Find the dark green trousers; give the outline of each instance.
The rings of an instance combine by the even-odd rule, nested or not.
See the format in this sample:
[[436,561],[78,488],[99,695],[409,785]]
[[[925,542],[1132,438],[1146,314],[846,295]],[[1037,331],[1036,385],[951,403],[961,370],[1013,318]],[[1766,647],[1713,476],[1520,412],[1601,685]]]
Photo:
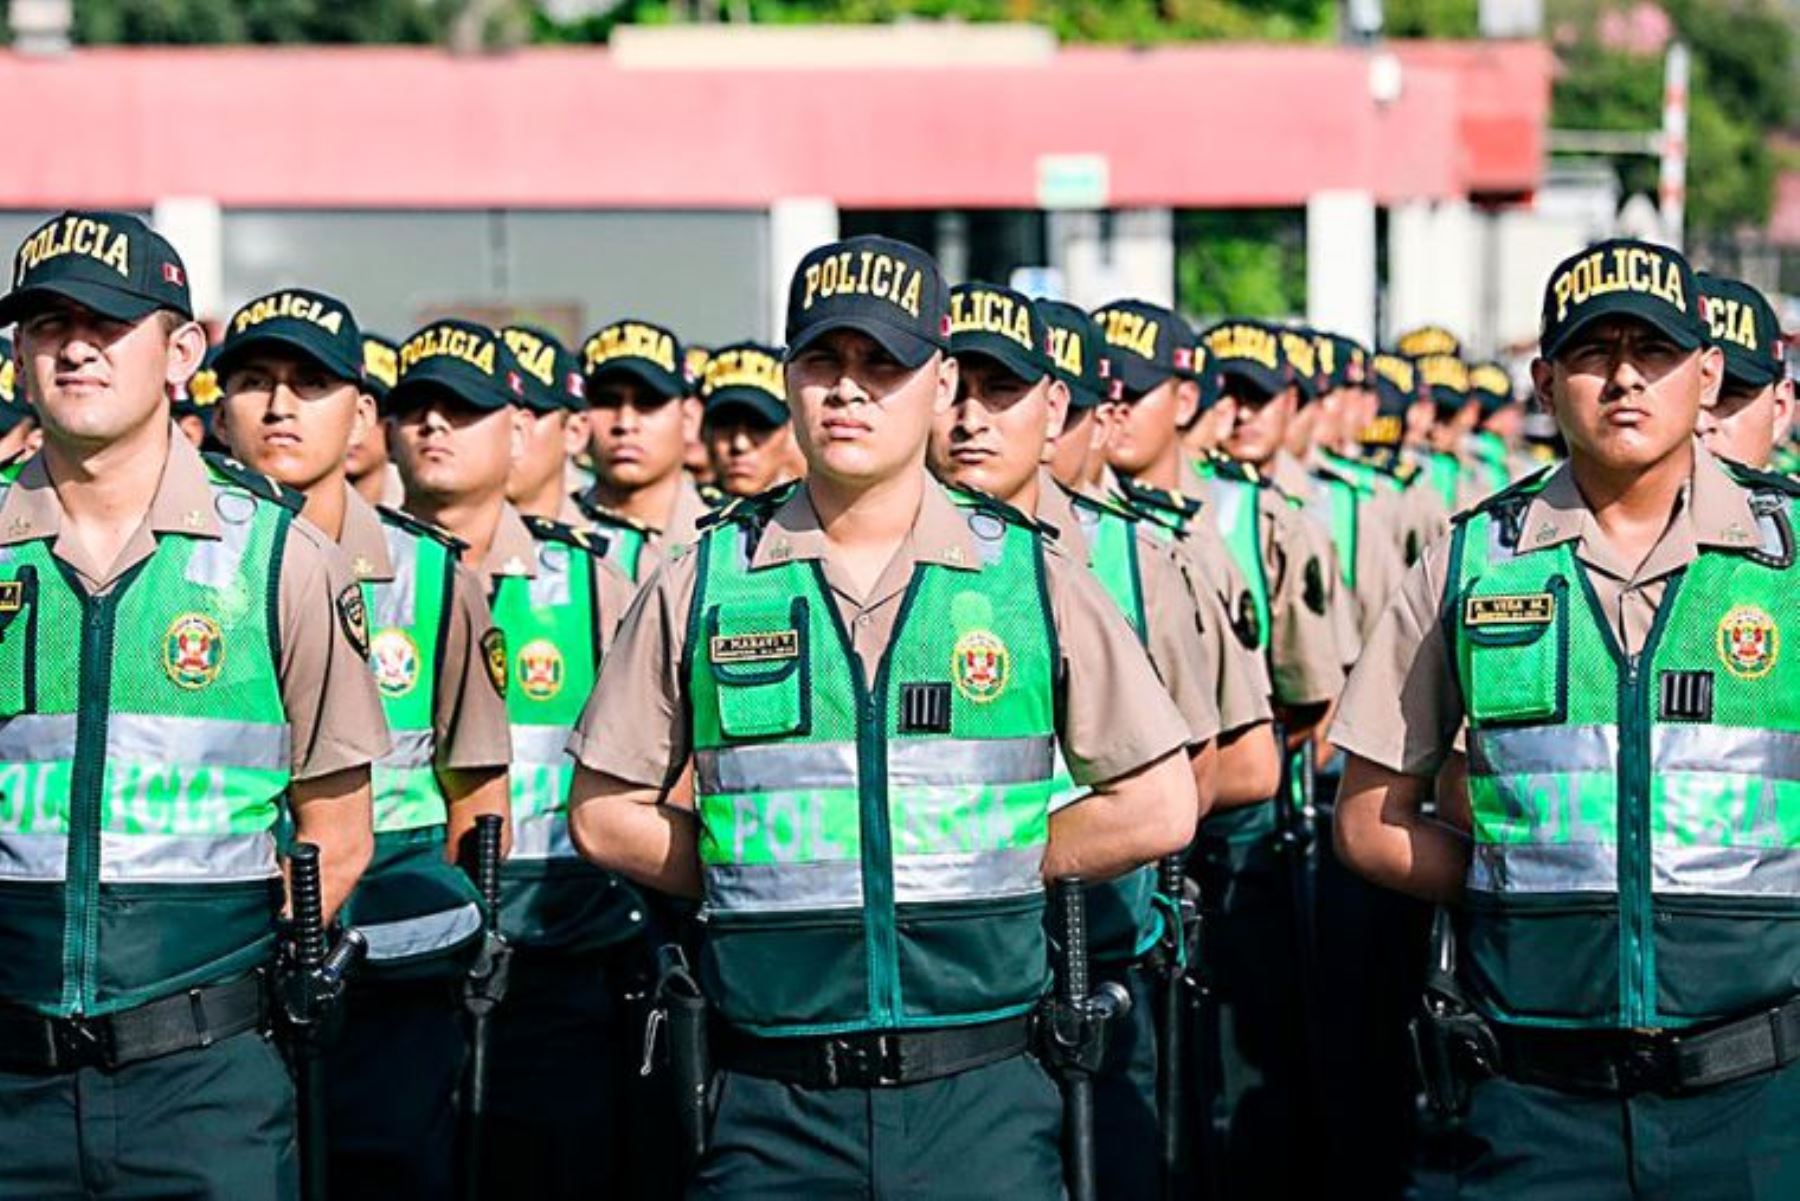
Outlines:
[[737,1073],[723,1073],[718,1082],[710,1148],[687,1195],[691,1201],[1059,1201],[1065,1195],[1061,1153],[1062,1103],[1058,1087],[1034,1057],[1022,1056],[939,1080],[891,1089],[812,1089]]
[[1646,1093],[1626,1099],[1582,1096],[1494,1079],[1476,1085],[1463,1129],[1476,1147],[1474,1158],[1458,1175],[1458,1201],[1786,1201],[1800,1197],[1800,1067],[1799,1063],[1772,1074],[1676,1099]]
[[212,1045],[107,1071],[92,1069],[45,1075],[0,1072],[0,1197],[42,1201],[150,1201],[294,1201],[299,1192],[294,1086],[285,1062],[274,1045],[252,1031]]
[[1160,1195],[1160,1128],[1157,1092],[1158,1073],[1157,1020],[1159,1011],[1154,976],[1144,967],[1095,964],[1095,979],[1119,982],[1128,990],[1132,1004],[1125,1018],[1108,1023],[1106,1053],[1094,1082],[1097,1184],[1101,1201],[1154,1201]]

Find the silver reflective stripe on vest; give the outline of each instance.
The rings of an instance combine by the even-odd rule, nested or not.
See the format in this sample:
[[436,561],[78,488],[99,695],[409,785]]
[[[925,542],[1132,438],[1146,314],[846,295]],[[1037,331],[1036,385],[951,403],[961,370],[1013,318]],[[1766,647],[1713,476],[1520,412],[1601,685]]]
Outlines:
[[[888,780],[891,787],[964,787],[1046,781],[1053,777],[1055,740],[1047,737],[1024,738],[979,740],[938,739],[892,740],[887,749]],[[695,754],[697,790],[705,796],[768,792],[855,788],[858,780],[856,746],[852,743],[777,744],[708,749]]]
[[214,487],[214,506],[220,517],[220,537],[216,539],[196,538],[185,572],[186,580],[197,585],[219,590],[229,587],[239,576],[241,564],[249,542],[257,502],[246,494]]
[[514,819],[513,844],[510,861],[565,859],[577,859],[581,857],[572,843],[568,814],[560,808],[553,811]]
[[861,909],[863,898],[860,864],[853,859],[804,863],[707,865],[704,874],[706,906],[711,911],[752,912],[803,911],[829,909]]
[[985,852],[906,856],[897,856],[893,868],[895,899],[898,903],[938,902],[968,899],[990,899],[1037,894],[1043,892],[1042,873],[1043,847],[1029,847]]
[[535,607],[561,608],[570,604],[569,548],[555,543],[540,543],[538,552],[539,572],[528,579],[527,589],[531,604]]
[[435,754],[435,733],[429,729],[419,730],[397,729],[390,728],[391,750],[376,762],[377,766],[392,770],[417,770],[432,766]]
[[279,875],[273,835],[266,832],[215,836],[190,836],[101,833],[101,881],[106,882],[170,883],[187,881],[211,883],[266,879]]
[[1508,894],[1582,892],[1616,894],[1618,848],[1613,844],[1589,843],[1525,843],[1521,844],[1475,844],[1466,886],[1473,891]]
[[28,881],[60,881],[66,878],[68,839],[64,834],[40,834],[9,833],[0,835],[0,879]]
[[73,714],[34,715],[19,716],[0,722],[0,763],[41,763],[73,760],[76,737],[77,716]]
[[567,745],[572,732],[567,726],[512,724],[510,730],[513,763],[559,766],[568,758]]
[[448,910],[384,923],[359,925],[355,928],[367,938],[369,959],[373,961],[391,961],[444,951],[464,944],[481,932],[482,924],[480,908],[471,903]]
[[736,795],[751,793],[855,788],[857,780],[857,756],[855,743],[776,744],[705,749],[695,753],[696,790],[703,796]]
[[1651,738],[1652,763],[1655,771],[1736,774],[1786,780],[1800,780],[1800,734],[1752,728],[1697,724],[1693,725],[1658,725],[1653,728]]
[[233,767],[271,771],[286,771],[291,765],[291,734],[287,725],[175,716],[115,713],[107,719],[107,758],[202,767]]
[[1054,740],[1049,737],[973,740],[941,739],[895,740],[887,745],[888,776],[891,787],[953,787],[1008,784],[1049,781],[1054,771]]
[[1560,725],[1504,729],[1473,729],[1468,735],[1471,774],[1486,776],[1512,774],[1615,773],[1619,746],[1616,725]]
[[382,532],[394,573],[393,580],[371,581],[375,601],[371,624],[375,630],[389,628],[409,628],[414,625],[416,616],[417,544],[414,538],[401,529],[382,522]]
[[1659,894],[1800,897],[1800,850],[1748,846],[1708,847],[1657,845],[1652,852],[1653,890]]

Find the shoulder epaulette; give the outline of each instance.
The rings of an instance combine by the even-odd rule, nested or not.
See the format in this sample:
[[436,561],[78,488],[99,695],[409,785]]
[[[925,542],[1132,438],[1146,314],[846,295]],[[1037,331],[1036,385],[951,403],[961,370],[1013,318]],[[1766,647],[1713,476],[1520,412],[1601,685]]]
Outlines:
[[1522,513],[1524,506],[1540,490],[1550,474],[1554,469],[1554,465],[1545,465],[1481,501],[1450,515],[1451,524],[1464,524],[1476,514]]
[[1312,465],[1309,470],[1309,474],[1316,479],[1346,487],[1360,494],[1366,494],[1372,491],[1368,484],[1339,469],[1327,462],[1320,462]]
[[454,554],[459,554],[468,548],[468,544],[441,527],[399,509],[385,505],[376,505],[376,511],[382,521],[417,536],[429,538],[442,544]]
[[658,533],[654,528],[634,518],[597,503],[584,494],[575,494],[574,499],[577,506],[585,516],[594,522],[627,528],[651,537]]
[[1753,492],[1772,492],[1790,496],[1800,496],[1800,483],[1790,477],[1774,471],[1755,468],[1737,461],[1721,457],[1718,461],[1732,479],[1748,490]]
[[697,493],[702,501],[710,509],[716,510],[730,504],[735,497],[713,484],[699,484],[696,489]]
[[522,519],[527,529],[535,539],[575,546],[596,556],[604,555],[605,550],[588,532],[560,522],[536,516],[521,514]]
[[304,494],[246,466],[236,460],[223,455],[210,452],[202,452],[203,460],[211,471],[260,499],[276,504],[297,514],[303,509],[305,500]]
[[989,514],[1009,524],[1041,533],[1054,533],[1054,527],[1048,527],[1034,517],[999,499],[988,493],[961,485],[947,485],[943,487],[952,501],[961,507]]
[[1194,517],[1202,508],[1201,502],[1178,491],[1151,487],[1121,477],[1118,481],[1123,500],[1130,509],[1138,510],[1147,507],[1177,514],[1185,521]]
[[1227,480],[1261,484],[1269,482],[1253,467],[1224,455],[1214,453],[1210,458],[1216,475]]
[[1109,515],[1135,524],[1144,521],[1143,515],[1124,504],[1110,498],[1096,498],[1083,493],[1069,491],[1065,492],[1074,508],[1084,508]]
[[772,487],[760,493],[745,497],[727,495],[724,505],[699,516],[695,523],[697,530],[704,531],[728,522],[741,521],[753,521],[764,523],[800,486],[799,481],[790,481]]

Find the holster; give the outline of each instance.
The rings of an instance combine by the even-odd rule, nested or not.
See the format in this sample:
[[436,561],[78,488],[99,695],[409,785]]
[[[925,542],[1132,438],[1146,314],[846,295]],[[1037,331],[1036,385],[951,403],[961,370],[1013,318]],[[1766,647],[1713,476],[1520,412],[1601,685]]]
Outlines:
[[692,1170],[706,1151],[707,1113],[712,1072],[708,1035],[708,1004],[679,944],[669,943],[658,949],[654,1004],[646,1017],[641,1075],[649,1076],[656,1066],[658,1030],[666,1030],[667,1062],[675,1090],[685,1167]]
[[1409,1026],[1415,1061],[1430,1113],[1441,1122],[1457,1119],[1467,1113],[1472,1083],[1499,1074],[1500,1053],[1496,1036],[1487,1021],[1469,1005],[1456,978],[1456,952],[1454,931],[1448,911],[1441,908],[1435,913],[1431,933],[1431,948],[1420,1011]]

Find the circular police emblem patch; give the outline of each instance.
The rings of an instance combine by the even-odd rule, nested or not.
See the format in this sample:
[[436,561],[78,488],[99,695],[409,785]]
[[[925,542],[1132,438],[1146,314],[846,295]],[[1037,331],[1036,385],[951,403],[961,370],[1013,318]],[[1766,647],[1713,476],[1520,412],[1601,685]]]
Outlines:
[[1010,680],[1010,655],[1000,637],[987,630],[973,630],[961,635],[953,649],[952,675],[958,690],[969,700],[978,704],[988,703],[1000,696]]
[[378,632],[371,641],[369,659],[379,690],[384,698],[395,699],[407,695],[416,685],[420,667],[418,651],[413,639],[403,630],[398,628],[387,628]]
[[223,636],[219,625],[211,617],[197,613],[186,613],[175,618],[166,631],[163,646],[163,660],[166,673],[175,684],[183,689],[196,690],[211,684],[220,672],[223,655]]
[[1752,605],[1738,605],[1729,610],[1720,621],[1717,632],[1717,648],[1720,659],[1729,671],[1740,678],[1753,679],[1765,676],[1772,670],[1779,652],[1779,630],[1773,618],[1760,608]]
[[563,686],[565,675],[565,666],[562,653],[554,643],[546,639],[537,639],[526,644],[520,649],[515,660],[518,683],[525,696],[533,700],[546,701],[557,695]]

